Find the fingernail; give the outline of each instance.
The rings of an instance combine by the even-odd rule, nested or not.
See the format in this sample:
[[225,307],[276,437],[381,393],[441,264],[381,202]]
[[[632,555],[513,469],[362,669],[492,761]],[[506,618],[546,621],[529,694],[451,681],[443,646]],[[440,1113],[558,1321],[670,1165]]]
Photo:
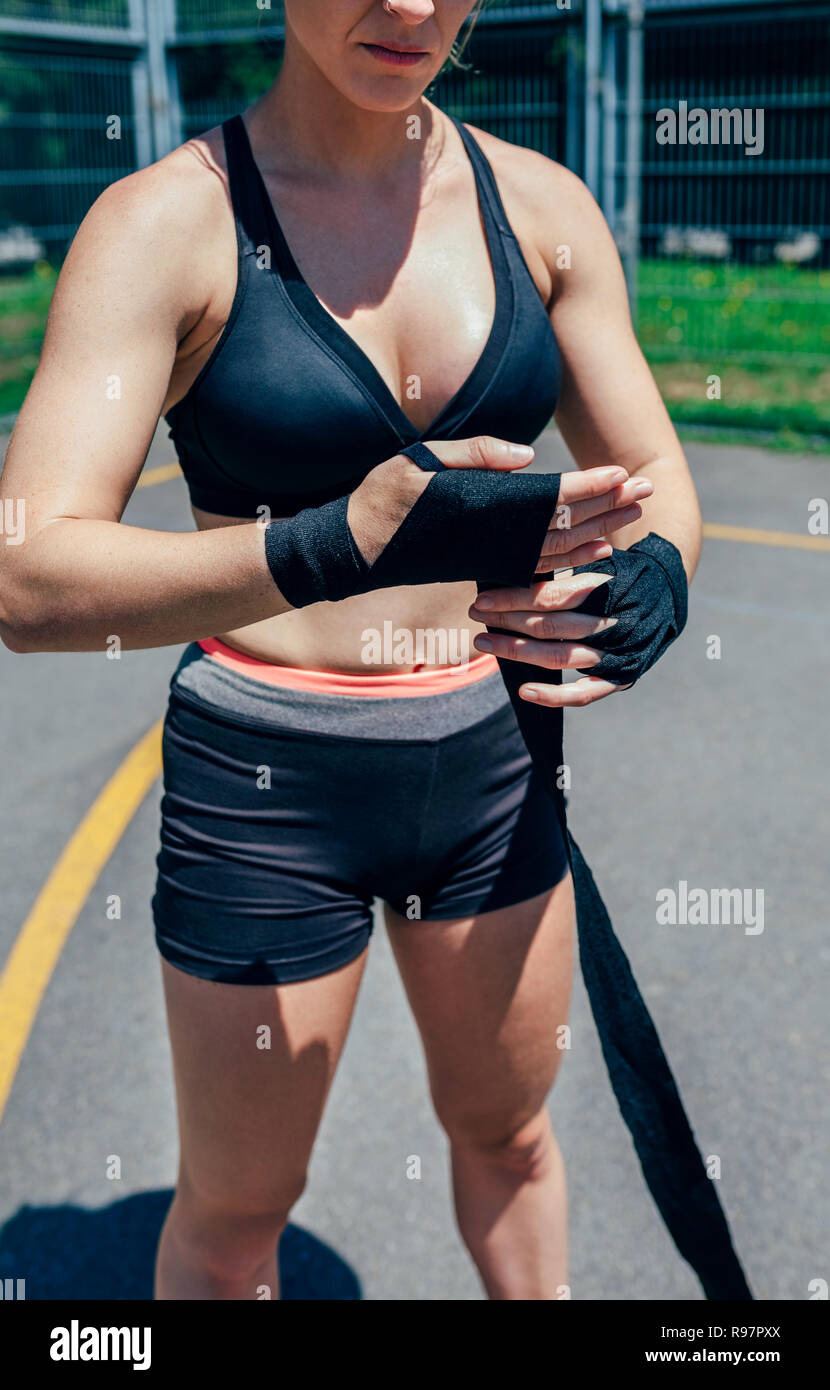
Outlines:
[[510,444],[509,449],[510,456],[514,461],[521,462],[530,461],[534,456],[534,451],[532,447],[523,445]]
[[523,699],[534,701],[538,700],[540,692],[536,687],[522,687],[519,693]]
[[597,558],[608,558],[613,552],[613,548],[610,544],[605,544],[598,549],[597,554]]
[[476,636],[474,643],[476,648],[485,652],[493,652],[493,643],[489,638]]
[[623,483],[628,480],[628,473],[622,470],[615,470],[611,475],[610,482],[615,485]]
[[477,598],[474,606],[483,609],[492,609],[494,605],[494,601],[492,597],[486,594],[480,594]]

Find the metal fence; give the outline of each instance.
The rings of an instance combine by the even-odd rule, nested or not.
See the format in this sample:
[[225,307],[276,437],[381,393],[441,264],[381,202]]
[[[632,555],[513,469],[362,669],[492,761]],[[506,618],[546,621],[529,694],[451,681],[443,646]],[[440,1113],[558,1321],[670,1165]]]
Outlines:
[[[512,142],[537,148],[579,172],[599,199],[623,253],[641,340],[653,361],[711,357],[749,364],[793,363],[817,369],[827,361],[830,288],[830,86],[825,57],[830,29],[830,3],[763,3],[757,0],[534,0],[513,4],[494,2],[483,13],[469,53],[473,68],[440,77],[433,95],[440,105]],[[37,260],[58,263],[88,206],[106,185],[245,106],[277,69],[283,33],[282,4],[263,0],[0,0],[0,304],[24,291],[20,267]],[[764,112],[764,149],[688,139],[690,111]],[[40,332],[26,332],[24,311],[0,351],[0,392],[12,358],[27,368],[36,357]],[[677,118],[674,142],[657,139],[667,109]]]
[[[631,288],[638,307],[640,339],[651,360],[692,358],[817,369],[828,364],[830,343],[830,79],[827,62],[830,7],[792,3],[763,9],[747,4],[712,7],[692,25],[680,4],[652,6],[641,25],[618,18],[606,22],[604,63],[606,120],[603,205],[627,259]],[[660,144],[659,129],[676,139]]]

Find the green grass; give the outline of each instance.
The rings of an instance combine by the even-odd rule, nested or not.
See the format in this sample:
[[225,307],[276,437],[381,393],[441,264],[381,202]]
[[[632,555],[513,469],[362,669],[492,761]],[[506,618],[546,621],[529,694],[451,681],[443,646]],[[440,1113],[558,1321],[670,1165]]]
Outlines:
[[36,368],[44,333],[47,315],[57,277],[55,269],[43,260],[27,275],[0,278],[0,415],[7,415],[19,409]]
[[[753,268],[688,262],[645,260],[639,266],[637,334],[673,419],[687,436],[697,425],[713,440],[743,435],[754,443],[766,436],[770,444],[782,448],[830,448],[830,272],[783,266]],[[719,377],[719,397],[713,393],[712,377]]]
[[735,265],[707,265],[679,260],[646,260],[640,263],[638,278],[638,337],[648,357],[654,360],[690,357],[717,372],[719,357],[740,355],[742,365],[786,365],[790,356],[800,365],[810,358],[814,366],[826,365],[830,358],[830,270],[808,270],[787,266],[749,268]]
[[[646,260],[639,265],[637,333],[673,419],[687,433],[701,426],[710,438],[766,439],[778,448],[830,447],[830,273],[783,266],[751,268],[690,262]],[[43,261],[29,274],[0,280],[0,416],[14,413],[22,402],[36,366],[57,271]],[[711,399],[710,377],[720,378],[720,398]]]
[[758,434],[747,428],[709,428],[699,424],[687,424],[677,422],[677,435],[683,443],[700,443],[708,445],[729,445],[747,447],[762,447],[779,453],[814,454],[826,460],[830,455],[830,435],[798,432],[784,428],[771,433],[767,431]]
[[[673,362],[657,361],[650,365],[664,400],[675,423],[703,425],[708,428],[739,428],[751,431],[814,433],[830,436],[830,364],[822,368],[797,364],[761,366],[754,368],[727,363],[691,361]],[[713,375],[720,378],[720,398],[710,399],[708,382]]]

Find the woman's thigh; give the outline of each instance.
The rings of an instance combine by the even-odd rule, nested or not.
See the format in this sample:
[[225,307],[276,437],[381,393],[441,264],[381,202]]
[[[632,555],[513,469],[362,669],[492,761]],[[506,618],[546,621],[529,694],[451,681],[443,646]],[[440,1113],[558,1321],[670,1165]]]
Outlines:
[[486,1146],[505,1144],[538,1113],[554,1081],[566,1043],[574,959],[574,897],[569,872],[551,890],[511,906],[465,918],[409,921],[385,905],[387,929],[400,974],[422,1039],[435,1110],[450,1138]]
[[198,978],[161,961],[173,1062],[180,1140],[180,1182],[201,1206],[233,1216],[285,1216],[304,1188],[308,1163],[326,1099],[345,1042],[367,956],[367,951],[336,971],[300,982],[265,986],[219,983]]

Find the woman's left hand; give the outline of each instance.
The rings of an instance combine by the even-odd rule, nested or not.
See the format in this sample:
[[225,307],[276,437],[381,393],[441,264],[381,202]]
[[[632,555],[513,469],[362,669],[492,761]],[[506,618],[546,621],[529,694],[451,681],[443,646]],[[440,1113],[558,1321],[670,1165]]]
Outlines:
[[[598,573],[575,574],[564,569],[553,579],[535,583],[527,588],[500,588],[481,593],[469,610],[470,618],[481,623],[507,629],[511,635],[492,632],[476,636],[473,643],[479,651],[491,652],[498,658],[522,662],[555,670],[584,668],[599,663],[604,653],[590,646],[589,637],[612,626],[616,620],[570,611],[577,608],[594,588],[608,581],[609,576]],[[520,697],[548,707],[583,706],[631,687],[584,675],[575,681],[554,685],[532,683],[519,688]]]

